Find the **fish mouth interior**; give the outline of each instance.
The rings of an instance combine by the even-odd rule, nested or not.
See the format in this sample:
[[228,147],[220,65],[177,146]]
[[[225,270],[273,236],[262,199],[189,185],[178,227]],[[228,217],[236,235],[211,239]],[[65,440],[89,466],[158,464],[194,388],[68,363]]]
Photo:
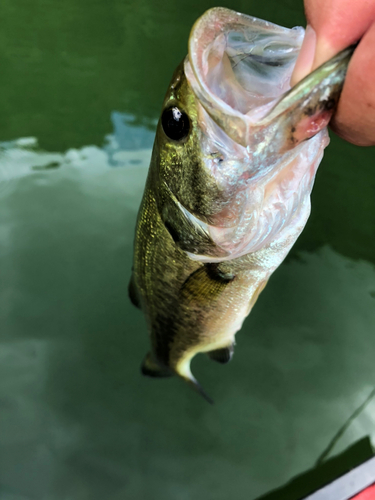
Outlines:
[[289,42],[286,37],[279,34],[257,32],[248,29],[241,31],[229,31],[218,36],[206,50],[204,55],[206,59],[205,64],[207,68],[206,78],[207,86],[213,95],[244,115],[256,108],[276,99],[290,88],[289,82],[295,64],[297,53],[297,47]]
[[295,28],[289,29],[223,8],[215,8],[208,11],[197,21],[192,30],[189,42],[189,57],[185,67],[188,80],[194,92],[208,112],[221,126],[219,113],[247,120],[258,119],[260,107],[266,113],[270,108],[267,104],[276,102],[290,87],[290,79],[304,36],[304,28]]

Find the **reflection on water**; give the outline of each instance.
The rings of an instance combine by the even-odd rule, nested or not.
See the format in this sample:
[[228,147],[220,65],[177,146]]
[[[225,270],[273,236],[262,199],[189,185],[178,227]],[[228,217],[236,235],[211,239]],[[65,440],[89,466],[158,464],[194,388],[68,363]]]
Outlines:
[[[195,362],[194,370],[217,402],[212,407],[175,379],[158,381],[140,377],[139,365],[149,345],[143,316],[129,302],[127,295],[135,220],[151,153],[152,135],[146,127],[133,127],[131,116],[112,113],[114,132],[105,138],[103,147],[88,146],[53,154],[39,149],[36,139],[21,139],[1,144],[0,223],[0,306],[0,500],[42,499],[156,499],[197,498],[217,500],[232,498],[235,487],[238,499],[253,499],[312,466],[346,419],[366,399],[375,384],[374,352],[375,348],[375,268],[372,263],[350,259],[325,246],[313,252],[298,251],[276,272],[238,336],[236,354],[229,366],[221,367],[201,355]],[[336,453],[366,434],[375,439],[375,401],[371,401],[340,439],[331,453]]]

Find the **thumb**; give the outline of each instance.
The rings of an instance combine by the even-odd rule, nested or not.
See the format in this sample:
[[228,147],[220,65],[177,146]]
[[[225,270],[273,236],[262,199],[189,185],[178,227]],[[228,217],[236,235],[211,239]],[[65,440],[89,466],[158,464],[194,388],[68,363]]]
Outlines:
[[309,25],[307,25],[303,42],[293,72],[290,83],[292,87],[293,86],[310,73],[312,69],[315,57],[316,47],[316,34],[313,28]]

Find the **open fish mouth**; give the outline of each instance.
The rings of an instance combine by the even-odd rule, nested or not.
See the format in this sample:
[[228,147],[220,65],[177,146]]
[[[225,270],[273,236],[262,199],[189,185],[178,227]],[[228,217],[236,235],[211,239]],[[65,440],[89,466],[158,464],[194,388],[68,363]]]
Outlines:
[[[294,87],[293,92],[287,93],[290,89],[290,80],[304,37],[304,30],[301,26],[290,29],[278,26],[272,23],[223,8],[215,8],[206,12],[193,26],[189,41],[189,55],[185,63],[185,72],[192,89],[202,105],[214,121],[237,143],[245,147],[253,146],[262,138],[258,131],[268,129],[282,114],[284,118],[283,129],[288,128],[289,135],[294,128],[288,144],[285,135],[279,138],[277,146],[284,151],[313,136],[327,125],[340,95],[348,63],[354,48],[348,48],[319,68]],[[307,116],[306,123],[300,124],[303,115]]]
[[304,31],[301,27],[290,29],[284,28],[262,20],[222,8],[208,10],[193,26],[189,41],[189,58],[186,62],[185,69],[191,87],[208,113],[237,143],[247,146],[250,133],[247,129],[265,115],[278,98],[290,89],[289,81],[304,37]]
[[[316,171],[329,140],[326,127],[334,111],[342,89],[347,69],[354,47],[349,47],[321,66],[291,89],[290,80],[304,37],[304,29],[300,27],[289,29],[223,8],[215,8],[206,12],[193,26],[189,41],[189,53],[184,64],[186,78],[198,102],[199,125],[202,131],[201,146],[206,168],[216,180],[222,194],[222,211],[205,218],[195,213],[195,224],[201,224],[218,249],[226,253],[225,261],[256,251],[275,240],[281,231],[288,229],[296,234],[302,230],[310,213],[310,195]],[[220,260],[197,250],[189,253],[191,258],[211,262]]]

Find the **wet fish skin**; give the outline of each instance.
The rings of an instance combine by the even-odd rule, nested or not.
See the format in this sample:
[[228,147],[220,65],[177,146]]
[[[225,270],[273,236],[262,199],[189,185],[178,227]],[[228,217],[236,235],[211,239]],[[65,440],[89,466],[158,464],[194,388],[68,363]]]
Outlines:
[[[255,255],[248,255],[218,264],[203,263],[190,259],[185,250],[194,250],[183,242],[184,251],[176,234],[180,232],[179,223],[168,210],[172,203],[170,192],[164,188],[165,181],[182,196],[193,199],[192,205],[212,207],[220,196],[217,187],[203,171],[199,154],[200,134],[197,122],[196,99],[187,83],[182,64],[173,78],[163,106],[163,110],[171,104],[178,104],[180,109],[188,109],[192,127],[188,140],[181,144],[175,144],[167,139],[159,121],[148,177],[137,221],[134,252],[134,266],[131,283],[131,297],[135,296],[147,320],[151,343],[152,367],[148,356],[146,360],[149,370],[144,364],[143,373],[156,376],[164,376],[167,369],[190,382],[196,383],[189,366],[190,359],[198,352],[208,352],[226,348],[233,349],[235,331],[240,327],[237,320],[239,310],[244,312],[240,316],[241,325],[269,278],[264,279],[263,267],[267,266],[267,274],[272,272],[269,262],[272,258],[272,248]],[[195,177],[212,187],[203,191],[195,190]],[[198,238],[199,251],[203,251],[207,243]]]
[[[134,249],[134,262],[129,291],[132,302],[144,311],[150,336],[151,350],[144,360],[142,371],[145,375],[159,377],[176,374],[189,383],[208,400],[210,400],[192,374],[189,363],[197,353],[206,352],[211,358],[221,362],[229,361],[233,355],[234,337],[275,269],[280,265],[304,227],[310,211],[309,196],[303,199],[293,213],[290,225],[275,233],[273,238],[255,251],[237,255],[215,241],[215,232],[211,229],[219,223],[224,231],[233,223],[233,199],[238,205],[238,182],[221,183],[214,173],[229,150],[235,159],[238,150],[238,159],[243,154],[242,147],[228,137],[229,148],[222,149],[220,140],[207,141],[207,133],[202,124],[202,116],[208,120],[202,101],[198,98],[186,76],[186,60],[175,71],[163,103],[163,111],[173,106],[186,114],[189,121],[189,133],[182,141],[168,139],[160,120],[158,124],[149,172],[137,221]],[[274,114],[271,130],[276,131],[278,139],[284,141],[278,155],[297,147],[307,130],[296,130],[305,116],[320,119],[324,112],[331,113],[339,95],[344,77],[344,72],[330,91],[329,109],[322,109],[321,101],[315,97],[301,107],[293,89],[285,97],[292,104],[283,109],[283,99],[271,110]],[[265,122],[255,131],[264,139]],[[322,79],[314,74],[314,85],[318,87]],[[251,180],[243,182],[242,193],[247,190]],[[316,169],[321,157],[319,153],[314,160]],[[263,151],[268,141],[262,139]],[[294,137],[296,131],[301,135]],[[277,132],[282,127],[282,133]]]
[[[199,132],[196,128],[195,98],[187,82],[181,65],[172,80],[163,108],[173,103],[178,105],[180,109],[188,109],[192,127],[188,140],[182,144],[171,143],[165,136],[160,123],[158,125],[150,169],[138,218],[135,241],[132,295],[136,295],[145,314],[151,334],[152,353],[161,367],[170,367],[172,371],[191,379],[190,372],[183,374],[180,362],[182,356],[189,350],[196,350],[198,345],[200,351],[212,344],[212,332],[207,336],[207,324],[211,318],[216,323],[228,307],[227,294],[223,295],[223,291],[229,287],[231,299],[230,304],[235,300],[234,288],[241,289],[240,282],[233,274],[232,266],[227,266],[222,272],[210,265],[191,260],[175,241],[180,230],[169,208],[172,204],[169,191],[164,188],[165,181],[178,193],[182,191],[199,207],[201,203],[209,205],[217,195],[217,188],[200,167],[199,146]],[[211,184],[211,190],[203,191],[195,182]],[[217,308],[222,303],[222,312],[218,315]],[[232,338],[225,343],[232,346]],[[228,346],[220,345],[216,348]]]

